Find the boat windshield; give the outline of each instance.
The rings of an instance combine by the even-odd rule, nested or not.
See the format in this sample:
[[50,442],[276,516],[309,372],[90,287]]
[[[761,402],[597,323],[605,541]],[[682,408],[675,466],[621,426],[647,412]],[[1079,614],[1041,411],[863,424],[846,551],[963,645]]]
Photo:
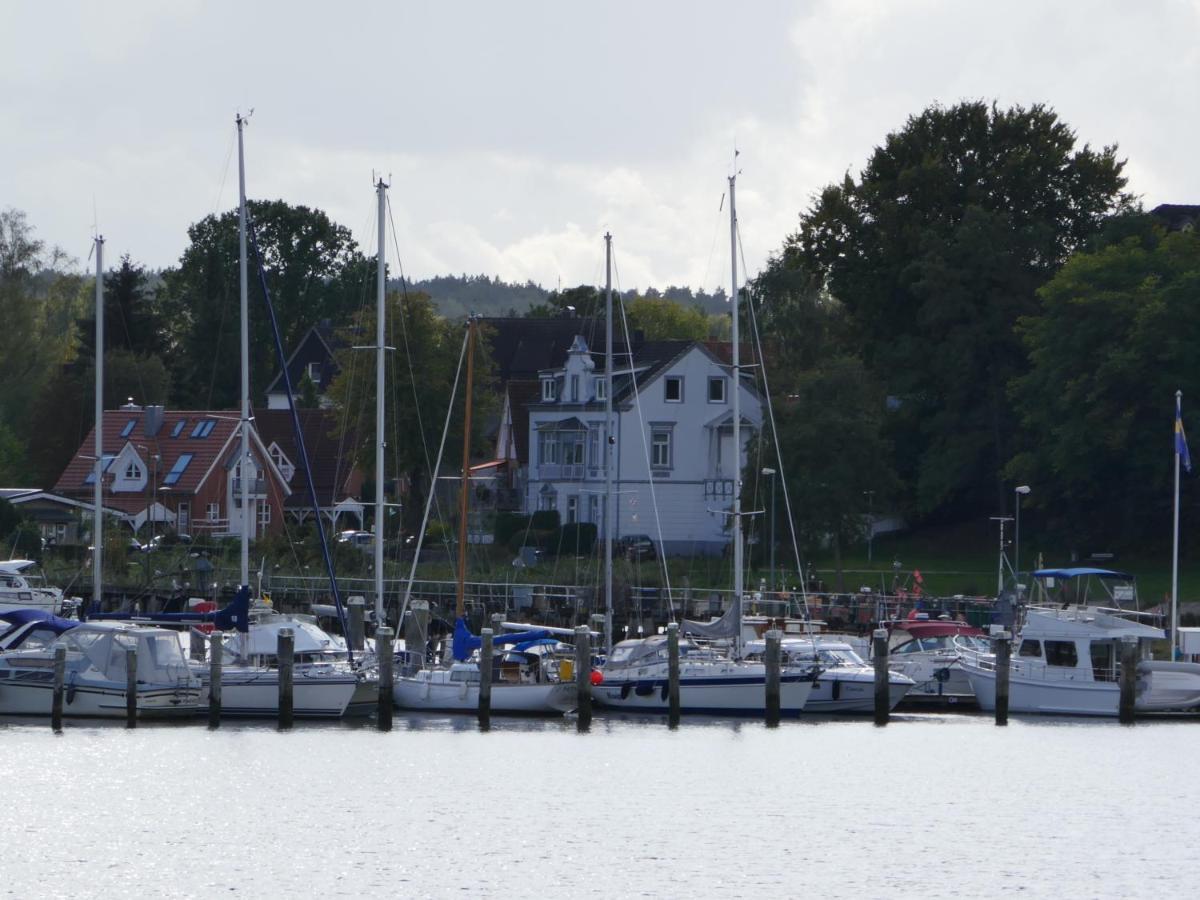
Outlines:
[[822,666],[830,667],[841,666],[865,666],[864,661],[852,650],[848,648],[832,648],[820,647],[818,654],[818,659]]

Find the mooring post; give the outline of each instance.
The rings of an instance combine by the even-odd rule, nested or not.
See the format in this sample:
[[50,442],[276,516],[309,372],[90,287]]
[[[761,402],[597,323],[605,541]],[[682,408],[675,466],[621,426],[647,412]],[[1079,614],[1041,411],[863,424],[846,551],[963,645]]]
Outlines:
[[493,674],[493,629],[484,627],[481,631],[481,641],[479,669],[480,674],[478,704],[478,717],[481,726],[486,728],[490,719],[492,682]]
[[765,710],[766,724],[773,727],[778,725],[780,718],[781,682],[781,652],[782,632],[777,629],[769,629],[765,635]]
[[216,630],[209,634],[209,726],[215,728],[219,726],[221,715],[222,693],[222,674],[223,632]]
[[377,726],[380,731],[387,731],[392,728],[393,708],[393,664],[394,660],[393,651],[394,632],[391,627],[383,626],[377,629],[375,637],[378,666],[378,687]]
[[1123,724],[1133,724],[1136,717],[1136,707],[1135,702],[1138,655],[1138,641],[1135,635],[1126,635],[1121,638],[1120,674],[1119,721]]
[[363,651],[365,642],[365,628],[364,624],[365,612],[365,599],[360,596],[353,596],[348,599],[347,605],[349,616],[348,626],[350,631],[348,641],[352,649],[356,651]]
[[575,668],[577,695],[578,728],[585,731],[589,726],[592,714],[591,671],[592,673],[590,631],[587,626],[577,626],[575,630],[575,645],[576,651]]
[[56,645],[54,651],[54,674],[51,717],[52,729],[56,732],[62,731],[63,705],[63,698],[65,686],[66,647],[61,645]]
[[205,638],[204,634],[196,628],[192,628],[189,632],[189,654],[192,660],[202,661],[204,659],[205,647],[204,649]]
[[291,728],[293,720],[293,710],[294,634],[292,628],[281,628],[278,633],[277,642],[278,682],[278,724],[280,728]]
[[874,717],[876,725],[886,725],[889,719],[890,709],[890,678],[888,666],[888,633],[886,629],[880,628],[873,631],[874,689]]
[[677,622],[670,622],[667,627],[668,651],[668,722],[671,727],[676,727],[680,719],[680,670],[679,627]]
[[995,633],[995,724],[1001,726],[1007,725],[1009,708],[1009,693],[1011,669],[1011,632],[1001,629]]
[[503,630],[502,624],[504,617],[501,613],[493,613],[490,618],[493,635],[494,638],[502,634]]
[[126,670],[126,723],[129,728],[136,727],[137,713],[137,652],[135,647],[128,647],[125,652]]

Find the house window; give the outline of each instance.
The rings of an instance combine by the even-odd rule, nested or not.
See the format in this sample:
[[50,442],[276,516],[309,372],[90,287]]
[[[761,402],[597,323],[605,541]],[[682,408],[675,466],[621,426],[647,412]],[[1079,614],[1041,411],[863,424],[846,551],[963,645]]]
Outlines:
[[567,432],[562,435],[563,465],[584,465],[584,432]]
[[578,518],[578,496],[569,496],[567,500],[566,518],[567,524],[575,523]]
[[186,426],[188,420],[184,419],[180,419],[175,425],[172,430],[171,437],[174,438],[178,438]]
[[598,423],[589,424],[588,439],[588,454],[589,460],[588,464],[593,467],[600,467],[603,463],[603,459],[601,453],[601,446],[602,426]]
[[556,398],[556,381],[552,378],[547,378],[542,380],[542,398],[543,402],[553,402]]
[[571,377],[571,398],[572,402],[578,402],[579,398],[579,375],[573,374]]
[[559,461],[559,452],[560,446],[556,433],[548,432],[539,432],[538,457],[539,464],[557,464]]
[[596,379],[595,380],[595,387],[594,394],[597,401],[604,401],[607,397],[607,381],[605,377],[601,377]]
[[307,375],[310,381],[315,385],[319,385],[321,381],[321,362],[310,362],[307,366]]
[[601,524],[601,516],[600,512],[602,499],[600,495],[596,494],[590,494],[588,500],[588,520],[599,527]]
[[669,376],[665,378],[665,402],[683,402],[683,380],[682,376]]
[[176,484],[187,468],[193,458],[193,454],[189,453],[185,453],[180,455],[164,478],[162,483],[165,486]]
[[190,502],[183,501],[178,504],[177,510],[176,525],[177,531],[182,534],[190,533]]
[[290,483],[295,473],[295,469],[281,449],[277,444],[273,443],[269,449],[270,456],[286,482]]
[[191,438],[205,438],[210,434],[215,426],[215,420],[211,419],[203,419],[197,423],[191,433]]
[[206,507],[206,517],[208,522],[217,522],[220,518],[220,507],[219,503],[208,503]]
[[655,468],[670,468],[672,464],[672,428],[665,426],[657,426],[652,428],[651,443],[651,465]]
[[708,381],[708,403],[726,403],[726,379],[723,377],[710,377]]
[[543,492],[539,495],[539,510],[544,511],[552,511],[557,509],[557,493],[551,489]]
[[124,438],[130,436],[136,425],[136,420],[130,419],[126,424],[119,435]]
[[[115,458],[115,455],[105,454],[102,457],[101,472],[107,472]],[[95,484],[95,471],[93,467],[89,472],[84,481],[85,484]]]
[[139,465],[135,462],[131,460],[128,464],[124,472],[124,478],[127,480],[139,480],[142,476],[142,471]]
[[264,529],[270,524],[272,511],[270,503],[259,503],[257,510],[257,515],[258,525],[260,530]]

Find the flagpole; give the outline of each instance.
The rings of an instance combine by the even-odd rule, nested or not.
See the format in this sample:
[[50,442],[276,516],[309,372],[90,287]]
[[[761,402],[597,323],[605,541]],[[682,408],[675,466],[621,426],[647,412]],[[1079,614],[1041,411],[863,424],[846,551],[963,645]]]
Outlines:
[[1170,634],[1170,659],[1175,660],[1178,640],[1178,567],[1179,545],[1180,493],[1180,472],[1181,454],[1180,439],[1182,390],[1176,390],[1176,407],[1174,470],[1174,512],[1173,535],[1172,576]]

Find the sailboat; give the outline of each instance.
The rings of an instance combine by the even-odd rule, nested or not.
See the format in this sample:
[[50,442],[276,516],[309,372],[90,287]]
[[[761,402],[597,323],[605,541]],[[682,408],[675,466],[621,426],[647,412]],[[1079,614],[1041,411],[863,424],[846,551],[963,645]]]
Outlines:
[[[427,668],[396,678],[393,690],[395,705],[406,709],[447,712],[477,712],[479,705],[481,639],[468,632],[465,611],[465,585],[468,526],[473,359],[476,322],[471,318],[468,322],[464,434],[459,509],[459,525],[455,629],[451,663]],[[577,702],[575,681],[561,677],[567,674],[554,655],[542,652],[551,638],[549,632],[538,630],[496,636],[494,646],[500,649],[493,664],[490,709],[493,714],[557,715],[573,709]]]
[[[705,624],[684,622],[683,633],[732,642],[729,654],[692,640],[680,640],[679,692],[680,712],[728,715],[764,715],[766,711],[766,663],[743,659],[742,608],[744,589],[740,464],[742,450],[740,397],[741,383],[738,299],[736,174],[729,177],[732,290],[732,412],[733,446],[739,469],[734,485],[730,515],[732,531],[734,587],[732,606],[720,621]],[[613,708],[668,713],[668,646],[666,636],[654,635],[646,638],[626,640],[615,645],[600,671],[602,679],[592,690],[597,704]],[[780,715],[793,716],[800,713],[813,690],[814,670],[787,668],[780,673]]]

